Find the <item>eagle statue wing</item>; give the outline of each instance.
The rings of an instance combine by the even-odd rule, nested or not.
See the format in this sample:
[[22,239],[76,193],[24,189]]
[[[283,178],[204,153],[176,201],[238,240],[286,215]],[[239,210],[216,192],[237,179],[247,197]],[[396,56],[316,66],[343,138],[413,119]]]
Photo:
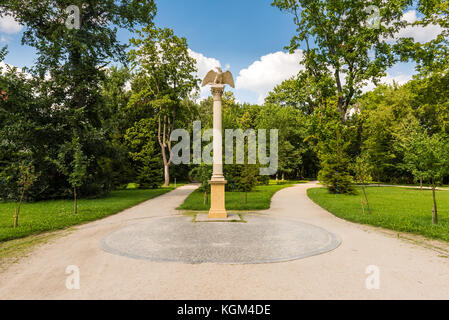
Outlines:
[[213,70],[212,70],[208,72],[204,79],[202,83],[202,87],[203,87],[209,84],[213,84],[215,80],[216,76],[216,72]]
[[234,80],[231,72],[230,71],[226,71],[223,75],[223,83],[226,84],[230,85],[233,88],[235,88]]

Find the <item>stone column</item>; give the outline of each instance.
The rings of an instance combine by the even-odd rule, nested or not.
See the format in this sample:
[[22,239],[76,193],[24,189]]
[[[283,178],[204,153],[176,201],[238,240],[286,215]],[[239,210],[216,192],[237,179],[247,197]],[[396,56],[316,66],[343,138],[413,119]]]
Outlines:
[[225,207],[225,185],[227,182],[223,175],[223,160],[222,139],[223,135],[222,122],[222,96],[224,92],[224,84],[213,84],[211,88],[214,102],[213,107],[213,172],[211,180],[209,181],[211,185],[211,207],[209,213],[209,218],[218,218],[223,219],[227,218],[227,213]]

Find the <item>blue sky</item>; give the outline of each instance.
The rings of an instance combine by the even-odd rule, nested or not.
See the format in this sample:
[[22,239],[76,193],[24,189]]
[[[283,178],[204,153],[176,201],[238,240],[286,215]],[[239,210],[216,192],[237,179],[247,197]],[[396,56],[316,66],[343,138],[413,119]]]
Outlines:
[[271,0],[228,0],[224,1],[204,0],[187,1],[183,0],[163,0],[158,2],[158,15],[156,19],[157,24],[173,28],[176,33],[186,37],[192,50],[214,57],[226,64],[230,64],[233,71],[237,71],[248,66],[263,55],[281,50],[287,45],[294,34],[295,28],[291,18],[276,8],[270,6]]
[[[220,64],[224,69],[229,68],[234,75],[237,88],[234,92],[239,101],[255,103],[262,102],[267,93],[277,84],[297,73],[300,69],[299,63],[300,52],[293,55],[288,54],[283,48],[289,43],[296,30],[291,16],[271,6],[271,0],[228,0],[224,1],[212,0],[157,0],[158,12],[155,22],[157,26],[173,28],[177,35],[186,37],[193,55],[198,61],[199,74],[200,78],[211,68]],[[18,67],[31,66],[36,58],[33,48],[22,46],[20,42],[23,30],[9,21],[0,21],[0,46],[7,44],[9,53],[4,62]],[[412,65],[406,64],[401,64],[390,70],[386,82],[394,80],[401,82],[409,80],[414,71]],[[408,30],[405,34],[426,38],[430,30]],[[127,42],[131,35],[125,31],[119,31],[120,41]],[[202,90],[202,96],[208,95],[208,91]],[[410,20],[414,19],[412,11],[409,15]]]

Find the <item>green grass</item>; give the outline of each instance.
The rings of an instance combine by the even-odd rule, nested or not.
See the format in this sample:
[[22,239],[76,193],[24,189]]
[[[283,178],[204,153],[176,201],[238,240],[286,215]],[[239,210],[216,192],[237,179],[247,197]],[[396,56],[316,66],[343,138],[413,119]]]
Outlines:
[[[269,185],[256,186],[254,190],[248,193],[248,201],[245,205],[245,192],[226,192],[226,210],[262,210],[270,208],[271,200],[272,196],[278,191],[284,188],[289,187],[297,183],[303,183],[306,181],[288,181],[277,184],[271,180]],[[193,191],[185,201],[177,210],[190,210],[207,211],[210,207],[210,195],[207,204],[203,203],[204,195],[201,191]]]
[[103,198],[93,199],[80,199],[78,202],[78,215],[73,214],[73,200],[63,200],[45,201],[33,203],[24,203],[21,208],[19,219],[19,227],[14,229],[13,226],[13,220],[14,210],[17,204],[12,202],[0,203],[0,242],[24,237],[41,233],[65,228],[71,226],[99,219],[111,215],[155,197],[167,193],[175,188],[171,185],[170,187],[150,190],[131,189],[115,191],[111,192],[109,196]]
[[316,203],[333,214],[341,218],[354,222],[381,227],[403,232],[408,232],[425,236],[429,238],[449,241],[449,191],[437,191],[437,200],[439,220],[439,225],[432,225],[432,191],[395,187],[368,187],[367,192],[372,212],[363,214],[361,206],[361,191],[356,195],[339,195],[331,194],[324,188],[314,188],[308,190],[308,196]]

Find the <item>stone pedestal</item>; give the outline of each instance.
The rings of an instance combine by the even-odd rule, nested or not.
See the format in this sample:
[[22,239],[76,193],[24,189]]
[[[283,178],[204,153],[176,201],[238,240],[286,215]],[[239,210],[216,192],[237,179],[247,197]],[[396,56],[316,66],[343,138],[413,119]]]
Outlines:
[[214,102],[213,107],[213,174],[211,179],[209,182],[211,185],[211,207],[209,213],[209,218],[218,218],[223,219],[227,218],[227,213],[225,207],[225,186],[227,182],[224,178],[223,173],[223,163],[222,140],[223,136],[222,123],[222,97],[224,90],[224,84],[213,84],[211,88]]
[[211,186],[211,207],[209,213],[209,218],[214,219],[227,219],[227,212],[225,206],[225,190],[226,180],[219,181],[215,181],[211,180],[209,182]]

